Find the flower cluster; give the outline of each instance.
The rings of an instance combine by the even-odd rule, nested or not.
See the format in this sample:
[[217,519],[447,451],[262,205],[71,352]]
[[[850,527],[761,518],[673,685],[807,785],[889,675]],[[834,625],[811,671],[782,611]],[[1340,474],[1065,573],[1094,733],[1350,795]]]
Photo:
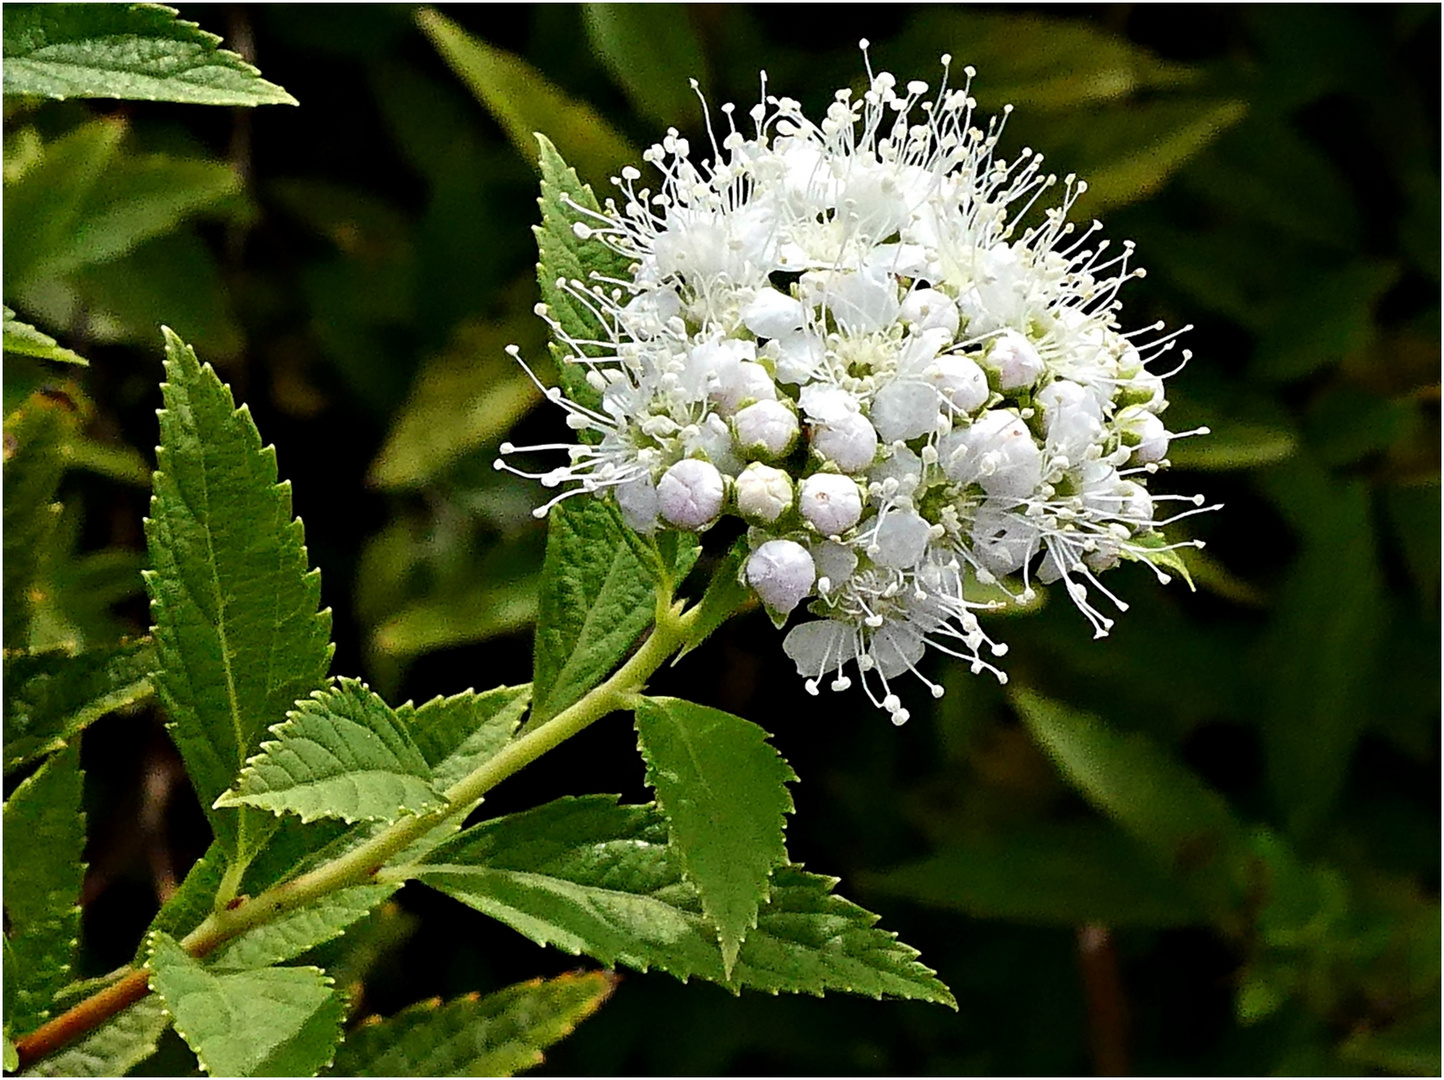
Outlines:
[[901,724],[908,716],[890,682],[909,670],[941,696],[916,666],[929,646],[1005,678],[991,660],[1007,651],[980,626],[971,582],[994,585],[1021,602],[1034,596],[1033,582],[1060,582],[1100,637],[1112,626],[1095,597],[1126,608],[1098,579],[1123,559],[1143,561],[1166,583],[1170,550],[1158,527],[1197,509],[1161,516],[1143,480],[1167,462],[1166,400],[1157,361],[1176,344],[1158,325],[1128,334],[1118,329],[1119,289],[1132,276],[1130,242],[1113,255],[1096,222],[1081,231],[1066,219],[1086,183],[1066,177],[1060,206],[1035,212],[1039,197],[1057,181],[1028,149],[1010,164],[994,154],[1004,122],[975,125],[970,67],[962,87],[949,87],[947,56],[940,90],[871,71],[865,93],[840,90],[818,124],[793,99],[763,94],[745,136],[725,105],[726,135],[701,164],[675,129],[643,156],[661,175],[654,190],[629,166],[615,182],[621,194],[597,212],[573,203],[578,239],[607,245],[631,267],[625,278],[557,283],[596,315],[598,338],[575,341],[543,306],[540,310],[596,395],[589,405],[551,393],[588,441],[570,447],[502,447],[503,452],[567,449],[568,464],[534,476],[548,486],[608,495],[634,530],[705,530],[729,513],[749,523],[744,579],[779,624],[804,602],[816,619],[793,626],[783,645],[813,694],[827,675],[834,690],[847,688],[853,668],[871,699]]

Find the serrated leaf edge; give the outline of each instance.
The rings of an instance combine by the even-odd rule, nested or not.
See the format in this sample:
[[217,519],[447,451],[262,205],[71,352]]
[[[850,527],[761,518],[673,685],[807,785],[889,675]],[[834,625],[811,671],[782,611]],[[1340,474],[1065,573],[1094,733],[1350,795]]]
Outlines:
[[[279,818],[290,816],[298,817],[304,825],[317,820],[338,819],[350,824],[365,822],[397,820],[380,815],[352,817],[342,812],[327,813],[313,812],[309,814],[283,807],[270,806],[260,801],[267,793],[246,795],[239,792],[248,774],[254,774],[257,763],[286,741],[287,731],[297,720],[309,712],[303,707],[310,701],[320,702],[346,684],[353,684],[370,693],[370,688],[363,680],[346,677],[331,677],[327,687],[314,690],[306,697],[295,702],[298,707],[288,710],[285,719],[268,727],[268,732],[277,738],[260,742],[257,753],[247,758],[233,785],[219,796],[213,805],[215,809],[248,806],[266,810]],[[433,789],[439,801],[414,808],[403,806],[397,808],[397,818],[404,816],[421,816],[444,808],[450,805],[444,794]],[[468,693],[479,697],[473,689],[451,697],[461,697]],[[410,725],[402,724],[409,731]]]
[[[174,1013],[169,1006],[164,995],[153,982],[156,972],[153,963],[155,950],[162,933],[153,931],[146,934],[145,946],[146,954],[145,969],[149,974],[147,986],[161,1004],[163,1015],[169,1018],[172,1027],[191,1049],[202,1069],[208,1075],[216,1075],[182,1029]],[[334,978],[323,969],[312,965],[289,966],[286,970],[310,971],[320,975],[322,983],[338,996],[342,993],[336,990]],[[340,1042],[332,1046],[329,1057],[319,1067],[318,1071],[328,1068],[333,1064]],[[217,979],[230,975],[244,974],[244,971],[214,973],[207,967],[206,973]],[[191,957],[198,964],[202,964],[197,958]],[[344,1027],[341,1040],[344,1041]]]

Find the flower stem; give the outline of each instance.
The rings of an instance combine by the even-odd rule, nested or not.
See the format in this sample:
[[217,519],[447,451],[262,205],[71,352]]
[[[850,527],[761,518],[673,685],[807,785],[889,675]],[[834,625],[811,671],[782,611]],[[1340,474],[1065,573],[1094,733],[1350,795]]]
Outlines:
[[[650,635],[622,667],[572,705],[534,729],[513,741],[446,792],[447,807],[429,814],[404,817],[354,849],[309,872],[272,887],[230,909],[216,910],[179,943],[193,956],[203,956],[246,931],[272,921],[290,911],[341,889],[381,881],[405,881],[405,870],[382,874],[390,860],[445,821],[469,812],[487,791],[607,714],[631,705],[650,677],[685,644],[699,609],[686,610],[659,595],[657,619]],[[15,1042],[22,1069],[95,1028],[150,992],[145,969],[123,969],[120,979]]]

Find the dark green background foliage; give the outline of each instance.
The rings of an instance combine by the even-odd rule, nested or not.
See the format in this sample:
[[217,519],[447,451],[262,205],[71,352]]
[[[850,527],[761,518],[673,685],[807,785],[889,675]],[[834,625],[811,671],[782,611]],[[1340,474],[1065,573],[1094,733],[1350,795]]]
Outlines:
[[[1439,997],[1439,16],[1438,7],[1072,7],[1065,12],[886,6],[443,9],[481,48],[407,6],[231,6],[188,11],[301,103],[250,111],[132,102],[6,102],[5,299],[18,315],[92,361],[83,372],[7,357],[6,398],[40,384],[64,394],[71,462],[53,535],[31,551],[46,582],[25,632],[32,645],[107,644],[148,624],[139,575],[164,322],[217,366],[277,449],[335,625],[335,671],[361,674],[391,702],[524,680],[546,531],[529,516],[542,490],[491,470],[498,442],[565,439],[563,425],[501,351],[511,341],[546,366],[534,281],[536,189],[528,132],[541,131],[594,183],[673,124],[705,144],[689,75],[718,103],[755,101],[758,72],[814,110],[861,77],[858,37],[901,79],[936,79],[939,52],[979,67],[976,93],[985,110],[1016,103],[1005,146],[1032,146],[1094,185],[1076,213],[1101,215],[1113,239],[1134,238],[1149,276],[1125,291],[1128,326],[1192,323],[1193,363],[1169,384],[1173,430],[1209,423],[1213,437],[1180,442],[1158,489],[1202,493],[1226,509],[1187,522],[1209,547],[1191,562],[1197,593],[1131,566],[1108,581],[1133,607],[1100,642],[1062,596],[999,624],[1018,696],[929,658],[948,696],[905,701],[915,718],[897,731],[857,693],[808,698],[761,612],[735,619],[653,686],[760,722],[797,773],[790,855],[832,874],[937,969],[961,1006],[769,996],[628,973],[602,1010],[550,1053],[543,1072],[1074,1073],[1125,1054],[1139,1072],[1437,1072]],[[154,710],[95,722],[82,743],[89,827],[82,974],[128,961],[158,901],[204,849],[207,830]],[[364,1008],[390,1014],[423,998],[489,991],[577,965],[448,898],[411,886],[358,939],[380,956],[364,983]],[[593,790],[647,798],[630,719],[620,714],[595,726],[488,799],[493,814]],[[1126,1023],[1099,1020],[1109,966],[1116,963]],[[153,1069],[186,1069],[185,1048],[171,1035]],[[701,567],[716,565],[730,537],[709,537]],[[18,222],[44,219],[56,236],[21,236]]]

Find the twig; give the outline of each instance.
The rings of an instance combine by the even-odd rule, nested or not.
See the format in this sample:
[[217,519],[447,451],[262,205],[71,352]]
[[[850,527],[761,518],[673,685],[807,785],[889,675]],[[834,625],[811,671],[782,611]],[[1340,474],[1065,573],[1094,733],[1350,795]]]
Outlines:
[[1109,928],[1101,924],[1089,923],[1079,927],[1077,934],[1079,960],[1088,1012],[1090,1039],[1096,1076],[1129,1076],[1128,1025],[1127,1007],[1116,951]]

